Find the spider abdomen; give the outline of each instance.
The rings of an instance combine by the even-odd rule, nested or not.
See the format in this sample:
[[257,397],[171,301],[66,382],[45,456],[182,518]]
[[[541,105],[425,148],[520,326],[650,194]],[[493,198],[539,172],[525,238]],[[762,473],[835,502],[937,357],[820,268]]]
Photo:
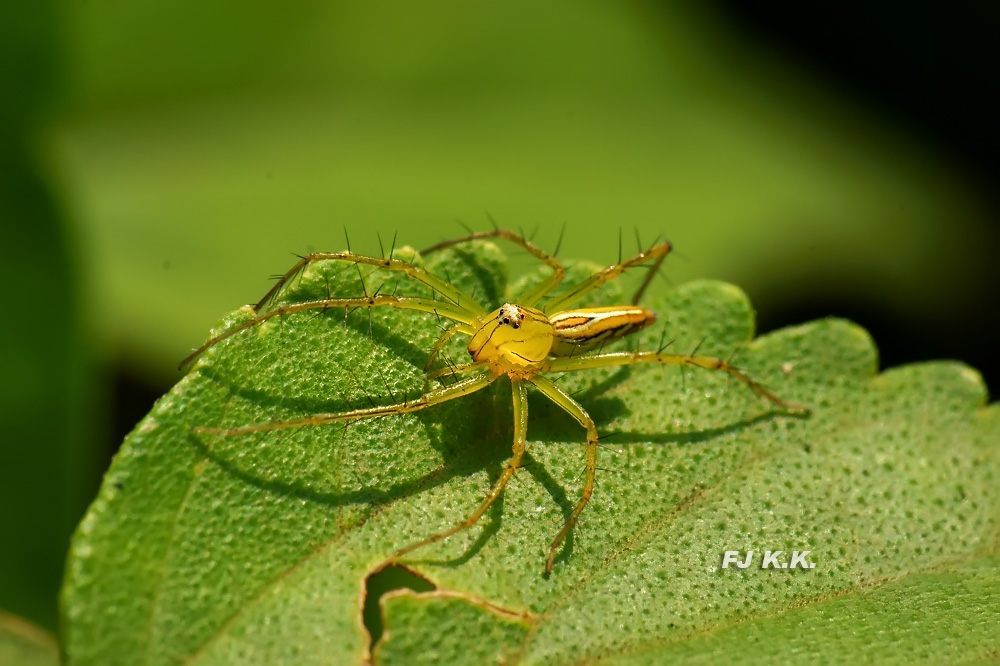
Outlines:
[[656,316],[654,312],[637,306],[611,306],[573,309],[555,313],[548,319],[553,326],[554,338],[549,354],[556,357],[566,357],[599,348],[610,342],[627,336],[655,322]]

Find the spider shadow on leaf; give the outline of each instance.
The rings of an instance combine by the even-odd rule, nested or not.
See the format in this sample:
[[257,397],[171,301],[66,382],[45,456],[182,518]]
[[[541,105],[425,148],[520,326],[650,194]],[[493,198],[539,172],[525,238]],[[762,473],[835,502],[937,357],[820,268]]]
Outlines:
[[[647,432],[635,430],[620,430],[615,432],[615,443],[624,445],[633,444],[665,444],[686,446],[706,443],[733,433],[738,433],[752,428],[758,424],[765,423],[780,418],[789,418],[789,413],[780,410],[770,409],[764,412],[754,416],[747,417],[723,426],[698,429],[685,432]],[[795,415],[790,418],[805,418],[806,417]]]
[[[485,391],[461,400],[408,416],[392,416],[356,422],[349,425],[327,424],[270,432],[231,436],[188,431],[187,438],[202,454],[227,472],[256,487],[334,507],[346,504],[384,505],[404,499],[424,490],[445,484],[455,478],[466,478],[489,467],[499,465],[509,456],[512,431],[508,401],[501,396],[493,406],[495,391]],[[377,473],[369,480],[359,479],[352,483],[337,483],[339,474],[349,474],[352,467],[379,470],[382,460],[380,456],[393,448],[389,442],[399,439],[399,429],[406,429],[411,447],[423,449],[422,465],[414,465],[402,481],[397,473]],[[275,398],[267,393],[240,385],[230,385],[224,389],[242,403],[249,402],[264,414],[277,411]],[[310,398],[290,399],[280,398],[281,410],[295,413],[342,410],[348,407],[343,402]],[[464,412],[470,411],[474,414],[493,414],[491,419],[471,418]],[[343,464],[343,453],[351,453],[354,463]],[[205,367],[202,371],[206,378],[213,378],[213,370]],[[371,466],[365,463],[366,453],[372,458]]]

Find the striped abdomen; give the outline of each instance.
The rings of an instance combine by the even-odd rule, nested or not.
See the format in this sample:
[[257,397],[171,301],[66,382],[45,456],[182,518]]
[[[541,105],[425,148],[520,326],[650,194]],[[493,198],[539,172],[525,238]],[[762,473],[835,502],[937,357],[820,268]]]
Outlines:
[[550,352],[551,356],[564,357],[571,356],[602,347],[603,345],[631,334],[653,323],[657,317],[652,311],[636,306],[614,306],[606,307],[582,308],[564,311],[551,315],[549,319],[554,328],[555,338]]

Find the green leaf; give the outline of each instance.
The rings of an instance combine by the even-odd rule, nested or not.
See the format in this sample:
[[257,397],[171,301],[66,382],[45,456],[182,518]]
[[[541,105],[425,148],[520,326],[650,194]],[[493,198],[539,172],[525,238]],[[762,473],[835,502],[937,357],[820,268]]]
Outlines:
[[[783,413],[720,374],[654,367],[567,374],[559,382],[578,397],[606,434],[595,494],[548,577],[543,575],[544,551],[575,502],[583,483],[583,432],[569,416],[537,394],[529,408],[529,460],[479,525],[403,560],[425,583],[381,598],[385,629],[371,656],[378,662],[520,663],[715,661],[721,657],[775,661],[837,653],[864,659],[955,661],[982,659],[998,650],[997,497],[1000,415],[976,372],[955,362],[928,363],[876,373],[876,352],[866,332],[847,322],[825,319],[751,341],[754,312],[741,290],[723,283],[693,281],[652,302],[676,350],[727,356],[739,346],[739,364],[781,396],[813,407],[808,419]],[[302,314],[273,319],[215,345],[130,434],[73,542],[63,598],[66,647],[71,663],[338,663],[363,661],[373,646],[361,620],[366,582],[395,550],[464,519],[482,499],[511,451],[510,385],[503,379],[485,391],[422,412],[359,423],[347,428],[320,426],[228,437],[194,433],[192,426],[232,427],[414,398],[426,388],[422,367],[440,329],[433,316],[379,309]],[[503,255],[485,243],[461,252],[433,255],[427,267],[488,301],[504,291]],[[287,301],[371,292],[381,281],[342,263],[310,267],[283,297]],[[808,551],[812,569],[761,569],[763,550]],[[756,553],[750,569],[721,568],[725,550]],[[426,294],[421,287],[392,276],[382,290]],[[252,315],[245,308],[224,319],[217,332]],[[660,331],[652,329],[638,344],[655,347]],[[446,351],[458,362],[464,352],[458,342]],[[605,297],[623,301],[612,283]]]
[[5,93],[0,109],[0,284],[4,284],[4,325],[0,326],[0,434],[0,602],[0,607],[51,630],[57,626],[55,600],[61,582],[67,541],[97,488],[100,473],[107,461],[100,431],[104,389],[91,361],[89,329],[86,325],[79,241],[64,198],[44,169],[48,166],[39,149],[45,133],[41,118],[51,118],[51,102],[62,95],[58,41],[63,24],[53,1],[43,0],[31,3],[0,3],[0,87]]
[[0,664],[7,666],[55,666],[60,663],[58,645],[54,637],[41,629],[18,617],[0,611]]

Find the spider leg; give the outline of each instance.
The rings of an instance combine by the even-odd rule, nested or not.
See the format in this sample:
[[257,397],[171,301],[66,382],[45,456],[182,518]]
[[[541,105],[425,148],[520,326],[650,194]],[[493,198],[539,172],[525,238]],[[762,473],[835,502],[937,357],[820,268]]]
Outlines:
[[511,378],[513,398],[514,433],[513,454],[487,496],[477,509],[463,521],[451,528],[433,535],[397,551],[389,560],[395,560],[413,551],[441,540],[474,526],[501,494],[504,488],[521,464],[526,448],[527,414],[527,388],[523,380]]
[[808,413],[809,408],[782,399],[745,373],[732,365],[729,361],[719,358],[713,357],[646,351],[648,352],[612,352],[578,357],[554,358],[550,360],[550,371],[561,372],[595,368],[621,366],[646,363],[673,365],[684,367],[695,367],[724,372],[745,385],[758,396],[790,411]]
[[477,315],[482,315],[486,313],[474,299],[446,281],[421,268],[400,259],[371,257],[357,254],[348,251],[335,253],[325,252],[314,252],[304,256],[278,280],[259,302],[254,306],[254,310],[259,313],[276,300],[282,289],[287,283],[301,273],[308,265],[320,261],[341,261],[358,265],[369,265],[381,270],[400,272],[412,279],[424,284],[443,296],[446,302]]
[[340,422],[349,422],[364,419],[416,412],[479,391],[498,379],[492,372],[484,372],[477,376],[469,378],[447,387],[432,390],[413,400],[387,405],[356,409],[338,413],[318,414],[296,419],[229,428],[195,427],[194,432],[228,436],[324,424]]
[[633,303],[637,303],[666,256],[672,250],[672,244],[667,240],[654,245],[647,250],[602,270],[554,297],[543,309],[548,314],[555,313],[566,309],[588,293],[622,274],[627,270],[653,261],[651,269],[633,298]]
[[593,494],[597,465],[598,437],[595,423],[580,404],[548,378],[541,375],[537,375],[528,380],[545,395],[579,422],[587,430],[586,469],[585,481],[580,499],[562,528],[550,545],[545,570],[546,574],[551,573],[557,550],[581,514]]
[[565,269],[561,262],[557,260],[554,253],[550,255],[518,233],[505,229],[497,228],[493,230],[471,233],[469,235],[444,241],[422,251],[421,255],[425,255],[458,244],[475,240],[497,238],[509,241],[519,245],[530,254],[553,270],[553,273],[533,289],[518,299],[518,304],[533,307],[553,289],[561,283],[565,275]]
[[470,373],[488,366],[488,363],[484,361],[473,362],[457,365],[450,365],[427,373],[426,377],[429,380],[437,379],[441,377],[451,375],[453,376]]
[[438,355],[447,343],[458,333],[462,333],[472,336],[475,332],[475,328],[464,324],[459,324],[446,330],[437,340],[427,360],[424,368],[425,372],[430,370],[431,366],[436,359]]
[[282,305],[245,321],[222,333],[211,338],[179,363],[178,369],[184,369],[208,349],[223,340],[241,331],[261,323],[271,318],[313,309],[350,308],[389,306],[397,309],[414,310],[437,315],[471,326],[476,322],[478,316],[458,305],[426,298],[398,297],[387,295],[374,295],[365,297],[343,298],[330,298]]
[[649,269],[646,276],[633,296],[631,303],[636,306],[641,299],[650,283],[660,270],[661,266],[669,251],[669,248],[659,255]]

